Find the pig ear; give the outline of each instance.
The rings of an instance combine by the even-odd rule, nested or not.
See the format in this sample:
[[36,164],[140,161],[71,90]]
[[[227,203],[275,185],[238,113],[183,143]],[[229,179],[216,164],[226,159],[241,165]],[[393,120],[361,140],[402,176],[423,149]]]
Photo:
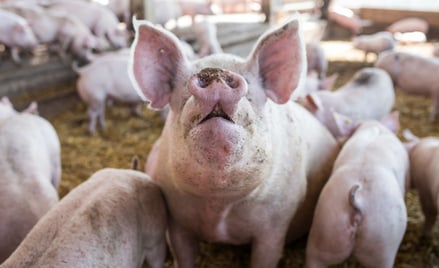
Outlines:
[[26,109],[21,112],[27,113],[34,114],[38,115],[39,111],[38,113],[38,105],[34,100]]
[[178,40],[175,36],[161,29],[146,21],[141,21],[133,18],[133,22],[136,34],[131,49],[131,53],[129,69],[130,77],[134,87],[142,98],[150,102],[150,108],[162,109],[169,101],[170,97],[178,71],[182,64],[186,64],[186,59],[179,45]]
[[319,97],[315,95],[311,94],[307,94],[305,98],[306,98],[307,106],[311,111],[315,111],[323,109],[323,105]]
[[419,141],[419,137],[414,134],[408,129],[404,129],[402,133],[403,137],[408,141],[410,142],[415,141]]
[[355,122],[350,118],[342,114],[332,111],[332,114],[340,135],[345,138],[351,136],[360,123],[356,122]]
[[1,98],[1,103],[9,107],[13,107],[13,106],[8,97],[6,96],[5,96]]
[[395,111],[383,117],[380,121],[383,125],[384,125],[390,130],[396,134],[398,131],[400,127],[399,120],[399,112],[397,111]]
[[300,34],[299,21],[294,19],[280,27],[262,36],[258,41],[247,61],[248,67],[251,71],[257,72],[268,97],[277,103],[282,104],[287,102],[294,91],[299,87],[299,82],[304,80],[306,64],[305,61],[305,47]]
[[319,90],[328,90],[332,88],[334,86],[335,82],[338,77],[338,73],[335,73],[330,76],[325,78],[321,81],[319,83]]

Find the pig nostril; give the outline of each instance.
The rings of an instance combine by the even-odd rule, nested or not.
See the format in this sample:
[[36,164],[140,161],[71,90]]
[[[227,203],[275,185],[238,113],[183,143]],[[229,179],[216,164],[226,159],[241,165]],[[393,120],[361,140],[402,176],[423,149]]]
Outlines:
[[207,80],[202,77],[198,77],[198,86],[202,88],[206,88],[209,84]]
[[239,87],[240,84],[238,80],[234,79],[231,77],[227,77],[225,80],[226,84],[231,88],[234,89],[238,87]]

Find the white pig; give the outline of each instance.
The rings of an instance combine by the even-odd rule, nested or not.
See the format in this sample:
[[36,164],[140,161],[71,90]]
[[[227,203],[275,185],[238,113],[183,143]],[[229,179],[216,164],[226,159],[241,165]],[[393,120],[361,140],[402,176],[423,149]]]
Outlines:
[[413,17],[409,17],[411,18],[405,18],[397,21],[393,23],[388,27],[387,26],[387,31],[392,32],[390,33],[395,33],[400,32],[398,33],[415,32],[420,32],[426,34],[428,33],[429,28],[429,24],[426,20],[419,18]]
[[404,136],[409,142],[407,147],[409,152],[410,160],[411,183],[413,187],[417,189],[422,209],[425,219],[423,230],[424,235],[431,237],[436,220],[439,206],[438,200],[439,186],[439,165],[436,164],[439,160],[439,137],[429,137],[419,138],[415,136],[407,130],[403,132]]
[[160,189],[151,181],[149,176],[139,171],[107,168],[98,171],[68,194],[40,220],[17,249],[0,267],[2,268],[61,267],[65,268],[84,267],[141,267],[146,259],[151,268],[159,268],[163,267],[166,251],[165,231],[167,224],[166,207]]
[[331,176],[321,193],[315,211],[312,225],[308,238],[306,250],[306,267],[311,268],[327,267],[338,264],[344,261],[350,256],[354,256],[363,267],[378,268],[389,268],[393,267],[396,254],[405,232],[407,223],[407,214],[404,199],[409,173],[409,161],[407,152],[398,138],[380,122],[372,120],[362,122],[343,146],[335,162]]
[[21,60],[19,54],[19,50],[21,49],[34,50],[38,44],[38,42],[35,36],[26,20],[22,17],[17,15],[12,12],[0,9],[0,42],[11,49],[12,58],[17,65]]
[[381,54],[375,64],[375,66],[388,72],[393,81],[395,87],[408,94],[431,96],[433,102],[433,106],[431,116],[431,120],[437,120],[439,117],[439,79],[434,74],[439,73],[439,62],[433,58],[429,58],[404,52],[386,52]]
[[335,137],[339,137],[341,133],[340,134],[333,118],[332,111],[345,115],[355,120],[374,119],[378,120],[389,113],[393,106],[395,99],[395,95],[392,81],[386,72],[377,68],[363,68],[356,73],[350,81],[340,88],[333,91],[319,91],[306,95],[303,105],[321,122],[326,126]]
[[61,177],[60,143],[56,131],[48,121],[36,115],[26,112],[19,113],[14,110],[9,102],[3,97],[0,107],[6,106],[6,109],[0,108],[0,112],[8,110],[8,116],[0,116],[0,169],[0,263],[4,261],[16,248],[26,235],[37,222],[58,200],[57,190]]
[[73,15],[79,19],[83,23],[99,38],[109,41],[113,47],[118,48],[127,47],[127,32],[123,29],[119,28],[119,22],[115,14],[108,8],[93,2],[79,1],[57,1],[47,6],[47,8],[53,11],[61,12],[68,15]]
[[203,57],[211,54],[222,53],[223,51],[217,37],[217,29],[215,24],[208,21],[209,20],[204,20],[195,23],[192,27],[199,45],[198,57]]
[[309,73],[314,70],[317,71],[319,80],[320,79],[324,79],[326,76],[326,74],[328,66],[328,62],[324,51],[320,43],[316,41],[312,42],[310,42],[306,44],[306,49],[307,63],[308,73]]
[[365,60],[367,59],[367,55],[371,52],[377,55],[382,52],[388,50],[393,50],[396,44],[396,42],[392,34],[388,32],[382,31],[383,32],[378,32],[374,34],[357,36],[353,38],[353,46],[358,49],[365,51]]
[[324,79],[319,79],[318,76],[317,72],[313,71],[312,71],[307,74],[306,79],[304,84],[304,88],[301,93],[299,97],[303,99],[305,97],[309,94],[320,90],[331,90],[338,76],[338,74],[336,73],[328,77],[322,78]]
[[102,129],[105,129],[105,103],[109,99],[132,105],[134,114],[139,114],[140,105],[142,100],[135,90],[128,76],[128,68],[129,54],[122,52],[109,52],[96,58],[89,64],[76,70],[79,75],[77,82],[77,91],[81,99],[87,105],[89,121],[88,131],[91,135],[95,132],[97,119]]
[[168,105],[169,111],[161,137],[157,141],[149,155],[146,165],[147,172],[163,191],[170,211],[169,238],[177,267],[193,267],[198,250],[198,241],[204,241],[237,244],[252,244],[251,267],[275,267],[282,253],[284,243],[297,238],[307,232],[311,222],[312,212],[319,193],[329,174],[338,146],[331,134],[303,108],[289,100],[306,72],[304,45],[297,20],[293,20],[266,33],[259,39],[247,60],[228,54],[214,54],[192,62],[187,60],[176,36],[145,21],[135,21],[136,37],[132,47],[130,74],[136,89],[150,104],[150,108],[161,109]]

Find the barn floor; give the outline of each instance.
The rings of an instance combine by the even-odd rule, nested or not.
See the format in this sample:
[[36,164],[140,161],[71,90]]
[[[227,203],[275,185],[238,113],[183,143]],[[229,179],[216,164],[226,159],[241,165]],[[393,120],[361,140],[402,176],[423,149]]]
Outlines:
[[[86,131],[87,127],[86,107],[79,101],[74,93],[75,87],[73,79],[63,85],[50,87],[43,92],[16,97],[13,103],[23,106],[31,100],[37,98],[48,100],[62,91],[63,100],[52,101],[43,107],[57,105],[61,106],[55,113],[49,109],[41,114],[48,118],[56,128],[62,144],[62,163],[63,173],[59,192],[62,197],[89,177],[94,172],[104,167],[129,168],[134,155],[139,156],[142,164],[153,143],[159,136],[162,128],[163,122],[159,114],[144,107],[140,117],[132,116],[126,107],[117,105],[107,108],[106,114],[107,130],[100,130],[93,136],[89,136]],[[409,219],[406,233],[397,255],[395,267],[401,268],[420,267],[439,267],[439,228],[435,229],[434,239],[430,240],[421,237],[421,230],[423,219],[416,192],[410,190],[406,197]],[[439,136],[439,123],[433,123],[429,121],[429,115],[431,100],[424,97],[410,96],[397,91],[397,98],[394,109],[400,111],[401,129],[409,128],[418,136]],[[363,54],[351,47],[349,41],[330,40],[322,42],[330,62],[328,74],[339,73],[336,88],[347,82],[357,70],[367,66],[371,66],[374,59],[371,55],[365,63],[363,59]],[[196,267],[210,268],[219,267],[248,267],[250,248],[245,246],[231,246],[202,243]],[[306,239],[303,238],[285,247],[279,267],[303,267]],[[398,47],[399,50],[414,50],[427,55],[431,49],[431,43],[411,47],[403,46]],[[248,40],[244,46],[239,46],[238,51],[245,56],[254,41],[254,38]],[[354,260],[350,260],[336,267],[360,267]],[[173,267],[169,256],[166,267]],[[254,34],[262,32],[265,28],[261,28]],[[69,109],[65,109],[65,103],[69,103]],[[39,94],[46,95],[43,99]]]

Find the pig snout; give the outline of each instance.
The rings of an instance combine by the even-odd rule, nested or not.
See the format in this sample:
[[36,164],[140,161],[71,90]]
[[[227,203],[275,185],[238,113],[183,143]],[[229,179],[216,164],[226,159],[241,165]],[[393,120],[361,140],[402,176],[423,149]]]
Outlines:
[[212,117],[220,116],[230,121],[232,121],[230,117],[235,113],[238,102],[248,93],[248,85],[245,79],[241,76],[235,73],[217,68],[206,68],[191,76],[189,80],[188,89],[199,102],[202,112],[208,115],[201,121],[204,121]]

